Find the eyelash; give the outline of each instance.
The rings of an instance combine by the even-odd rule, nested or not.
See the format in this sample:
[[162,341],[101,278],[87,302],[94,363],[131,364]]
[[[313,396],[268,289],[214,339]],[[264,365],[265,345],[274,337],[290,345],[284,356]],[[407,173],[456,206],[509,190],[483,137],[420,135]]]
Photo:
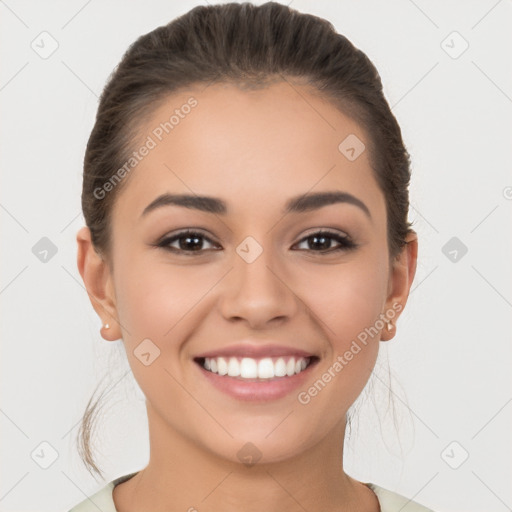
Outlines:
[[[323,255],[335,253],[341,251],[351,251],[357,248],[358,244],[354,243],[348,235],[344,235],[326,230],[320,230],[320,231],[312,233],[303,238],[298,242],[299,244],[313,237],[325,237],[330,238],[341,244],[339,247],[332,249],[327,249],[322,251],[308,250]],[[203,253],[205,250],[200,250],[196,251],[179,249],[170,247],[171,243],[180,239],[183,238],[192,236],[206,240],[210,243],[215,244],[212,240],[198,231],[192,230],[185,230],[168,237],[166,237],[156,244],[156,246],[168,251],[185,256],[195,256],[196,254]]]

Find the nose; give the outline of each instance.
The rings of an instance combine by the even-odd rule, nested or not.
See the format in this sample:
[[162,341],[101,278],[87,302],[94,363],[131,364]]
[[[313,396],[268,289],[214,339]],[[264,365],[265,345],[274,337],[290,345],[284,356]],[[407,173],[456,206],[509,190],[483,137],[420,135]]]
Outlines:
[[293,291],[293,285],[289,276],[271,255],[270,251],[264,250],[257,259],[249,263],[237,254],[234,257],[233,268],[223,281],[223,287],[220,299],[220,311],[227,320],[240,322],[245,321],[252,329],[261,329],[293,317],[300,306],[300,301]]

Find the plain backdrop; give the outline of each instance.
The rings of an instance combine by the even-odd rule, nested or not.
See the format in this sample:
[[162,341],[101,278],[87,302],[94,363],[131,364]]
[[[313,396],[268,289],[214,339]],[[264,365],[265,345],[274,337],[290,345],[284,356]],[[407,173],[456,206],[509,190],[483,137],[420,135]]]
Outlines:
[[[395,338],[383,346],[372,388],[363,393],[345,450],[345,470],[355,478],[390,488],[438,511],[506,511],[512,508],[511,400],[511,238],[512,178],[511,174],[512,54],[512,4],[505,0],[457,1],[436,0],[350,1],[293,0],[292,8],[324,17],[370,57],[381,73],[386,95],[399,122],[412,159],[411,218],[420,240],[419,261],[415,283]],[[202,2],[85,0],[47,1],[4,0],[0,2],[0,97],[1,173],[0,208],[2,260],[0,277],[1,325],[1,445],[0,511],[66,511],[113,479],[144,467],[149,447],[144,397],[131,376],[121,342],[107,343],[99,335],[100,322],[90,304],[76,266],[76,231],[84,224],[80,209],[82,160],[103,85],[131,41]],[[94,443],[97,459],[107,476],[105,483],[92,478],[81,463],[75,445],[78,424],[93,389],[107,372],[111,388]],[[390,392],[396,407],[398,432],[386,407]],[[40,247],[50,249],[42,262]],[[387,376],[387,360],[393,373]]]

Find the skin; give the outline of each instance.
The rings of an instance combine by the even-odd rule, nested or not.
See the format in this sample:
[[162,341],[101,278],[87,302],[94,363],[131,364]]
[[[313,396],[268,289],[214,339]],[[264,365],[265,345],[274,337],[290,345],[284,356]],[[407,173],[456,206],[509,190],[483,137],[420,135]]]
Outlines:
[[[118,512],[188,510],[192,507],[202,511],[379,511],[378,499],[369,488],[343,471],[343,444],[347,411],[369,380],[379,349],[379,340],[391,340],[397,329],[379,331],[368,343],[306,406],[297,401],[297,391],[277,400],[257,404],[238,401],[213,388],[199,372],[193,356],[249,338],[256,343],[276,343],[297,347],[321,356],[306,385],[296,391],[306,390],[346,351],[361,332],[395,304],[405,306],[416,269],[417,237],[413,231],[398,259],[390,261],[387,240],[385,199],[373,175],[367,150],[351,162],[337,148],[350,133],[365,141],[368,137],[359,125],[302,85],[278,82],[260,90],[248,91],[223,83],[170,95],[141,127],[142,140],[193,95],[199,103],[132,171],[116,200],[112,215],[112,252],[104,259],[94,249],[86,226],[78,232],[78,267],[96,312],[111,328],[100,331],[107,341],[123,340],[133,373],[146,398],[150,439],[150,459],[146,468],[112,492]],[[190,193],[221,198],[229,204],[226,216],[174,206],[165,206],[141,217],[143,209],[161,193]],[[365,203],[372,217],[351,203],[332,204],[306,213],[280,213],[287,199],[307,192],[347,191]],[[207,237],[191,256],[179,255],[154,246],[162,237],[190,227],[197,228]],[[356,249],[321,254],[321,248],[306,239],[323,228],[349,235],[357,245]],[[248,235],[254,238],[264,250],[256,260],[248,264],[235,250]],[[133,352],[146,337],[160,349],[160,356],[146,367]],[[257,465],[242,464],[236,453],[249,441],[262,453]],[[330,248],[340,244],[330,238]]]

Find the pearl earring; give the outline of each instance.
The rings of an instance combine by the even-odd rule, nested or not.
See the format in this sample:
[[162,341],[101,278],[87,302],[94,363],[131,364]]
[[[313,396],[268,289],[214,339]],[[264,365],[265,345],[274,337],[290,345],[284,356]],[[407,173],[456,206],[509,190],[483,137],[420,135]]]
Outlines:
[[109,329],[110,327],[111,326],[107,323],[103,326],[105,329]]
[[393,327],[394,327],[391,321],[389,320],[387,320],[387,328],[388,332],[392,331]]

